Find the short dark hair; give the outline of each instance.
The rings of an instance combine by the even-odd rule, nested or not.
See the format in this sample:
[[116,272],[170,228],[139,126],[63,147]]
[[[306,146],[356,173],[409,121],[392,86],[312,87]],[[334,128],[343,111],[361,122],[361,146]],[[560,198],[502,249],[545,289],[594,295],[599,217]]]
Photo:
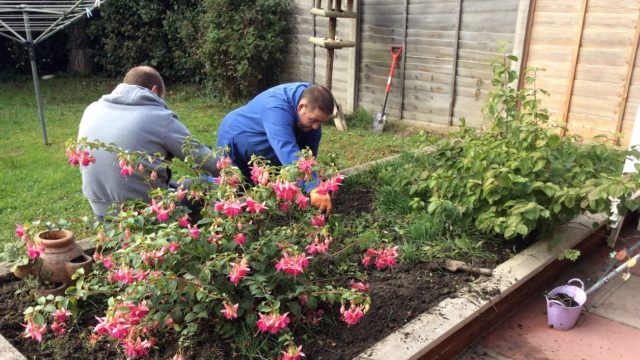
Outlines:
[[302,94],[301,99],[306,99],[307,105],[314,111],[317,107],[324,113],[328,115],[334,114],[333,113],[335,103],[334,98],[331,92],[327,87],[320,85],[312,85],[304,90]]
[[125,76],[123,82],[130,85],[136,85],[144,87],[150,90],[156,85],[161,92],[161,94],[164,94],[165,90],[164,82],[160,74],[157,70],[152,67],[148,66],[138,66],[129,70]]

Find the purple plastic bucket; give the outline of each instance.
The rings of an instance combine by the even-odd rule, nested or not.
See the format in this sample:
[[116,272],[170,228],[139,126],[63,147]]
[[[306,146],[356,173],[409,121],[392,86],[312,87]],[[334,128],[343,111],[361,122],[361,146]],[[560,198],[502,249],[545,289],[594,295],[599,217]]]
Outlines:
[[[574,327],[583,308],[584,303],[586,302],[587,296],[584,290],[584,283],[580,280],[575,278],[568,281],[567,285],[560,286],[555,288],[545,296],[547,301],[547,311],[548,325],[556,329],[563,330],[569,330]],[[579,305],[570,307],[557,300],[549,299],[561,293],[570,297]],[[577,282],[580,286],[571,285],[572,282]]]

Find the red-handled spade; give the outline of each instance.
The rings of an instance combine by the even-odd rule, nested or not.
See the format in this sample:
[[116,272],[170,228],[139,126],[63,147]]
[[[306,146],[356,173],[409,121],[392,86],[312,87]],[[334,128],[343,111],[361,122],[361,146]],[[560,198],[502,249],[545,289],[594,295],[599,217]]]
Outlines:
[[379,133],[383,131],[386,121],[386,117],[385,110],[388,98],[391,88],[391,83],[392,79],[396,66],[398,60],[402,54],[403,50],[402,46],[395,46],[390,48],[391,53],[392,57],[392,62],[386,86],[385,95],[381,111],[376,113],[373,121],[372,130]]

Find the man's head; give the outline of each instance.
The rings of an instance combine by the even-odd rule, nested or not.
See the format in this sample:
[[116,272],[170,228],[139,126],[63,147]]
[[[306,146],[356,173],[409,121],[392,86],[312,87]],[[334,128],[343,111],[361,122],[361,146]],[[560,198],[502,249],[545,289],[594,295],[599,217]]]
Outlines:
[[152,67],[148,66],[137,66],[128,71],[123,80],[124,83],[131,85],[136,85],[144,87],[150,90],[160,97],[164,99],[165,91],[165,87],[164,82],[159,72]]
[[329,117],[333,112],[334,108],[334,99],[329,89],[321,85],[314,85],[304,90],[297,107],[297,112],[300,118],[300,121],[298,125],[299,128],[306,132],[320,128],[321,124],[327,121]]

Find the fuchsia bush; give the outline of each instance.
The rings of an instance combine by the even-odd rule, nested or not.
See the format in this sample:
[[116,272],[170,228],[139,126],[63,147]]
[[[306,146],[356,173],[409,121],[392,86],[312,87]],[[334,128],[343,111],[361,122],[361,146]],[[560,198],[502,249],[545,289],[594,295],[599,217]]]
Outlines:
[[[331,237],[325,216],[310,206],[308,196],[302,191],[301,182],[317,176],[322,193],[336,192],[344,177],[330,170],[321,168],[308,151],[304,151],[297,164],[275,169],[257,157],[252,161],[251,186],[245,186],[240,172],[226,156],[217,161],[220,174],[214,184],[195,181],[189,189],[180,188],[176,191],[151,190],[149,204],[126,202],[112,220],[100,225],[96,246],[94,270],[88,274],[76,273],[76,285],[69,288],[65,297],[50,297],[25,311],[25,335],[40,341],[48,326],[57,333],[62,333],[69,309],[76,313],[82,301],[94,296],[108,297],[108,308],[103,316],[97,317],[91,341],[108,338],[121,344],[127,358],[147,356],[163,333],[174,332],[179,334],[180,347],[175,359],[183,358],[191,339],[202,326],[214,326],[220,335],[245,348],[248,340],[262,356],[286,359],[298,359],[303,356],[302,345],[293,336],[292,328],[298,324],[317,325],[325,312],[322,304],[339,305],[343,321],[349,326],[355,325],[369,308],[368,284],[363,283],[357,266],[343,266],[340,275],[333,270],[340,265],[332,254],[343,250]],[[136,171],[152,178],[156,169],[147,169],[141,164],[151,162],[148,154],[127,153],[108,145],[83,141],[69,145],[67,153],[71,165],[91,166],[95,161],[91,154],[92,149],[101,148],[117,153],[121,174],[128,177]],[[370,249],[363,261],[367,266],[374,256],[378,269],[395,265],[396,249],[382,247],[378,250]],[[190,224],[188,210],[178,203],[185,198],[203,202],[202,219],[196,224]],[[196,181],[200,175],[198,166],[192,166]],[[334,283],[337,276],[342,277],[344,286]]]

